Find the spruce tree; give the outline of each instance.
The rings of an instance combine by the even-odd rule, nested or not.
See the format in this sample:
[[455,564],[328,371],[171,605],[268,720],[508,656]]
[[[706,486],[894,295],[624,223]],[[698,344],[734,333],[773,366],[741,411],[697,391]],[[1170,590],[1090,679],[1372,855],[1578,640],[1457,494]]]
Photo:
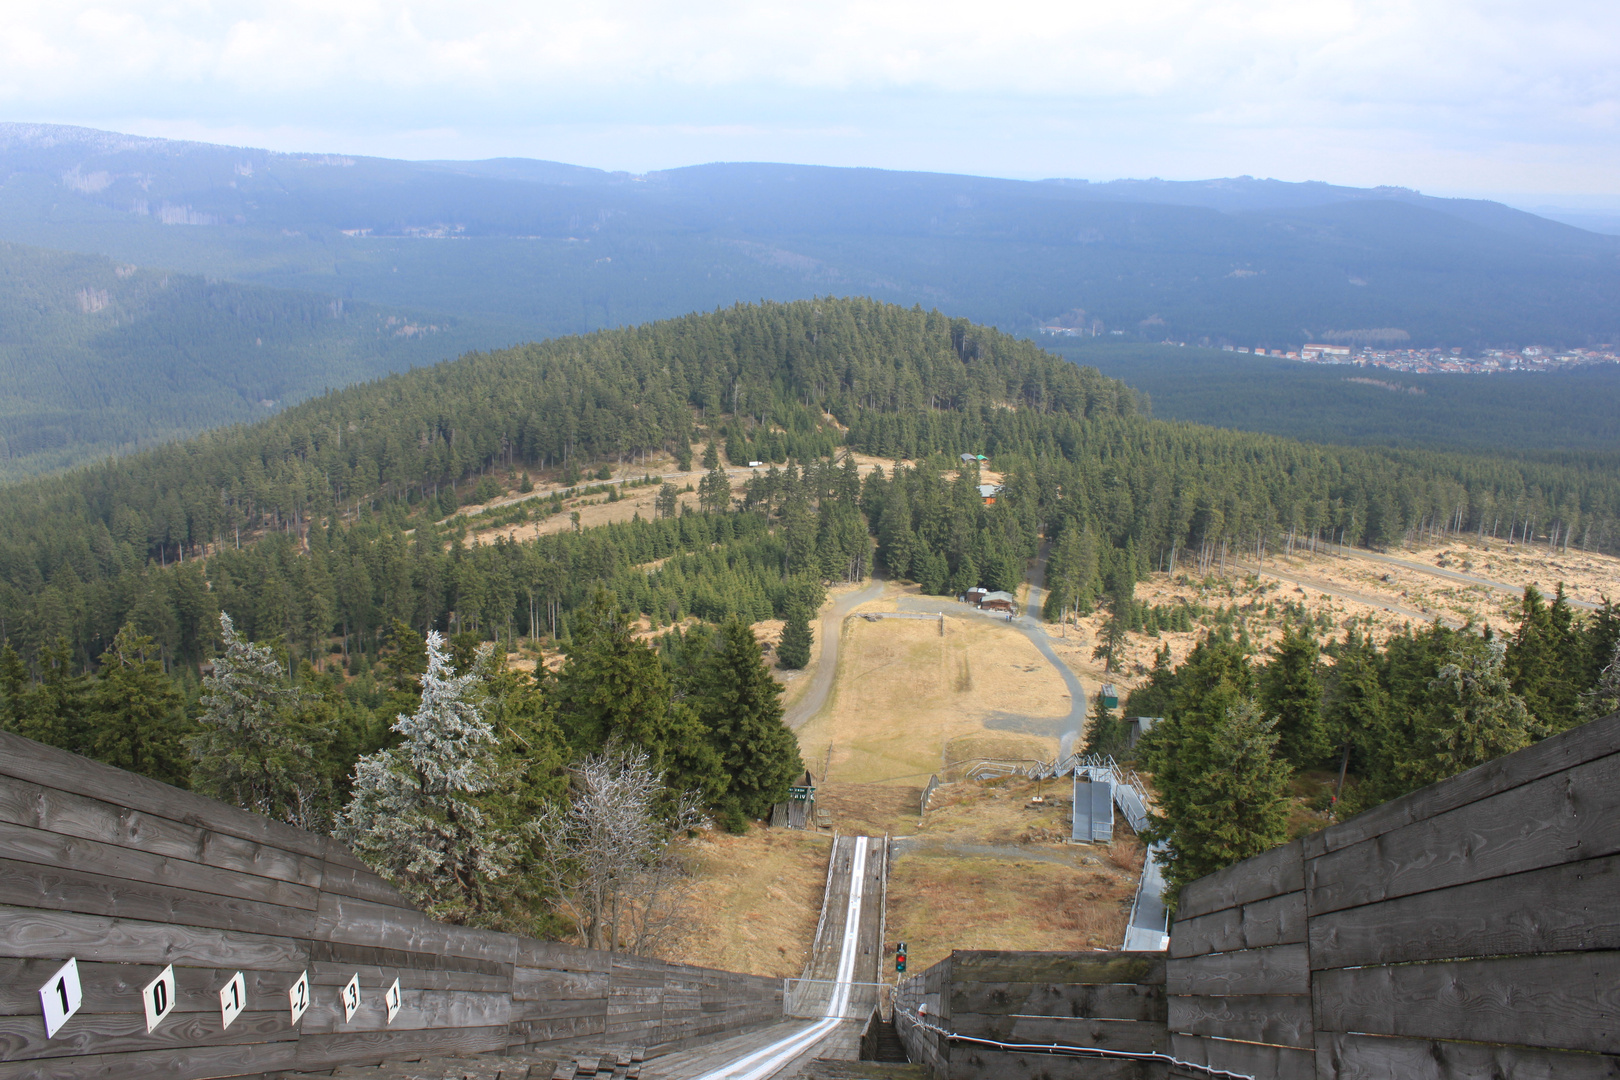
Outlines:
[[1414,788],[1433,783],[1525,747],[1531,742],[1534,720],[1524,700],[1514,692],[1505,670],[1505,646],[1496,640],[1478,647],[1457,649],[1429,684],[1439,707],[1423,728],[1427,753],[1417,755],[1404,766],[1405,777]]
[[331,732],[302,722],[299,691],[286,684],[282,667],[269,648],[252,643],[236,632],[229,614],[220,612],[220,623],[225,652],[215,659],[213,671],[203,679],[201,731],[186,741],[195,760],[191,772],[195,791],[302,828],[318,830],[324,828],[328,813],[329,785],[318,764]]
[[90,699],[94,724],[88,738],[90,754],[102,762],[178,786],[187,786],[189,771],[182,742],[184,722],[183,698],[163,670],[154,640],[126,624],[101,658],[102,672]]
[[338,820],[337,833],[362,858],[436,918],[462,922],[477,920],[488,911],[495,896],[492,882],[508,873],[518,852],[512,836],[498,824],[502,815],[488,813],[481,798],[501,781],[495,735],[481,715],[476,696],[480,679],[476,673],[453,675],[444,639],[434,630],[427,635],[427,668],[421,678],[421,700],[414,714],[398,716],[392,730],[402,738],[399,745],[361,758],[356,765],[351,799]]
[[1172,898],[1186,883],[1268,850],[1288,840],[1288,765],[1275,754],[1278,741],[1274,720],[1265,716],[1253,698],[1241,697],[1227,704],[1222,714],[1196,733],[1197,746],[1182,745],[1166,752],[1184,753],[1198,761],[1198,767],[1181,770],[1172,782],[1159,779],[1159,812],[1145,837],[1152,843],[1162,843],[1166,882]]
[[1330,754],[1329,738],[1321,716],[1322,689],[1317,671],[1320,648],[1307,631],[1287,625],[1280,640],[1273,648],[1272,660],[1259,672],[1260,702],[1267,715],[1276,719],[1280,754],[1297,768],[1310,768],[1322,764]]
[[750,626],[735,618],[723,626],[717,648],[710,656],[701,677],[701,694],[693,702],[719,754],[727,786],[720,807],[735,828],[739,817],[760,818],[768,815],[772,806],[787,797],[787,789],[803,769],[796,738],[783,722],[782,687],[771,677],[763,662],[761,648]]
[[813,635],[805,609],[796,605],[788,613],[777,650],[777,659],[780,666],[786,669],[795,670],[803,669],[810,662],[813,639]]

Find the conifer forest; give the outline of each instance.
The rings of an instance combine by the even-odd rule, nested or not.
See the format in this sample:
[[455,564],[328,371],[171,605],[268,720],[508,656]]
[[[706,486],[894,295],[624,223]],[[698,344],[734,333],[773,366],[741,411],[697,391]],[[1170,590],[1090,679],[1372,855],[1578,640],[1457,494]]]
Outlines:
[[[768,813],[803,767],[753,622],[783,618],[790,629],[772,663],[805,665],[812,616],[831,585],[881,575],[939,594],[1018,587],[1038,554],[1046,559],[1047,619],[1105,607],[1122,630],[1151,633],[1179,615],[1134,609],[1133,585],[1154,570],[1206,571],[1230,556],[1330,544],[1385,548],[1418,534],[1494,536],[1562,548],[1620,551],[1620,477],[1594,460],[1330,446],[1153,419],[1130,387],[1009,336],[934,312],[852,298],[752,305],[468,356],[324,395],[262,421],[0,490],[0,720],[7,729],[346,839],[442,917],[653,949],[659,931],[647,908],[633,927],[582,900],[593,859],[623,859],[655,894],[668,837],[702,819],[738,829]],[[1292,769],[1343,769],[1350,798],[1368,804],[1434,781],[1615,707],[1620,616],[1609,606],[1587,616],[1531,593],[1511,641],[1433,625],[1382,644],[1302,625],[1266,654],[1217,627],[1179,668],[1162,662],[1124,711],[1167,718],[1141,749],[1156,775],[1173,880],[1184,881],[1288,838],[1281,799]],[[477,514],[467,510],[544,476],[581,491],[598,479],[651,483],[671,459],[703,470],[695,507],[664,484],[652,517],[483,543],[475,529],[561,513],[561,497],[536,496]],[[634,851],[604,854],[583,799],[643,823]],[[988,505],[961,453],[985,454],[1004,484]],[[505,662],[521,645],[544,654],[532,673]],[[1112,717],[1092,726],[1093,749],[1108,750]],[[763,465],[735,483],[724,466]],[[862,474],[851,452],[886,462]]]

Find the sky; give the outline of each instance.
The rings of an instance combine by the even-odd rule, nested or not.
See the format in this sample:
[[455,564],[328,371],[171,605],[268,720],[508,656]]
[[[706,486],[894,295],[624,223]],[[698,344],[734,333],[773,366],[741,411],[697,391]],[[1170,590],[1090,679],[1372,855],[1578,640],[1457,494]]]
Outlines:
[[1132,0],[996,0],[806,0],[788,5],[736,0],[553,0],[384,3],[373,0],[283,0],[231,3],[206,0],[0,1],[0,120],[69,123],[139,134],[289,150],[420,158],[532,157],[638,172],[720,160],[786,161],[1041,178],[1264,176],[1620,209],[1620,4],[1610,0]]

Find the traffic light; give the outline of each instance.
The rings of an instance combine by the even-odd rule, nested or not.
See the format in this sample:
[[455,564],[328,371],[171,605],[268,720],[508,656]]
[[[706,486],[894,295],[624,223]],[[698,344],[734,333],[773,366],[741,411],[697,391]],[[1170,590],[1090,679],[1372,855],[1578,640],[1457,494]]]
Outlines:
[[906,943],[903,941],[899,941],[896,946],[895,969],[897,974],[903,974],[906,970]]

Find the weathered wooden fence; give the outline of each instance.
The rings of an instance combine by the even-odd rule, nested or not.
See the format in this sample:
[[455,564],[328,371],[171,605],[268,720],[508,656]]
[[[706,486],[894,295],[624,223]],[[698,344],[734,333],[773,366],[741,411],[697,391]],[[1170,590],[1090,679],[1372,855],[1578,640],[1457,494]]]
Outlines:
[[900,984],[895,997],[895,1023],[912,1061],[925,1064],[934,1080],[1120,1080],[1166,1076],[1163,1063],[1066,1057],[1004,1049],[946,1037],[942,1032],[1005,1044],[1078,1045],[1141,1053],[1165,1054],[1169,1049],[1165,989],[1165,957],[1160,953],[954,951],[948,958]]
[[[779,981],[551,944],[508,934],[444,925],[425,917],[335,841],[8,734],[0,733],[0,1078],[162,1077],[174,1080],[328,1068],[415,1052],[515,1051],[582,1039],[609,1045],[675,1046],[781,1019],[782,998]],[[71,995],[54,975],[74,958],[80,990],[77,1011],[48,1039],[43,1012]],[[171,964],[174,976],[172,1012],[149,1031],[143,991]],[[245,1008],[226,1026],[220,992],[238,971],[244,976]],[[311,1004],[295,1021],[288,995],[307,972]],[[339,995],[356,979],[360,1004],[349,1018]],[[390,1018],[385,994],[398,979],[398,1013]]]
[[1620,714],[1582,726],[1198,881],[1184,888],[1172,934],[1167,975],[1174,1056],[1262,1078],[1335,1080],[1497,1077],[1575,1080],[1620,1076]]

